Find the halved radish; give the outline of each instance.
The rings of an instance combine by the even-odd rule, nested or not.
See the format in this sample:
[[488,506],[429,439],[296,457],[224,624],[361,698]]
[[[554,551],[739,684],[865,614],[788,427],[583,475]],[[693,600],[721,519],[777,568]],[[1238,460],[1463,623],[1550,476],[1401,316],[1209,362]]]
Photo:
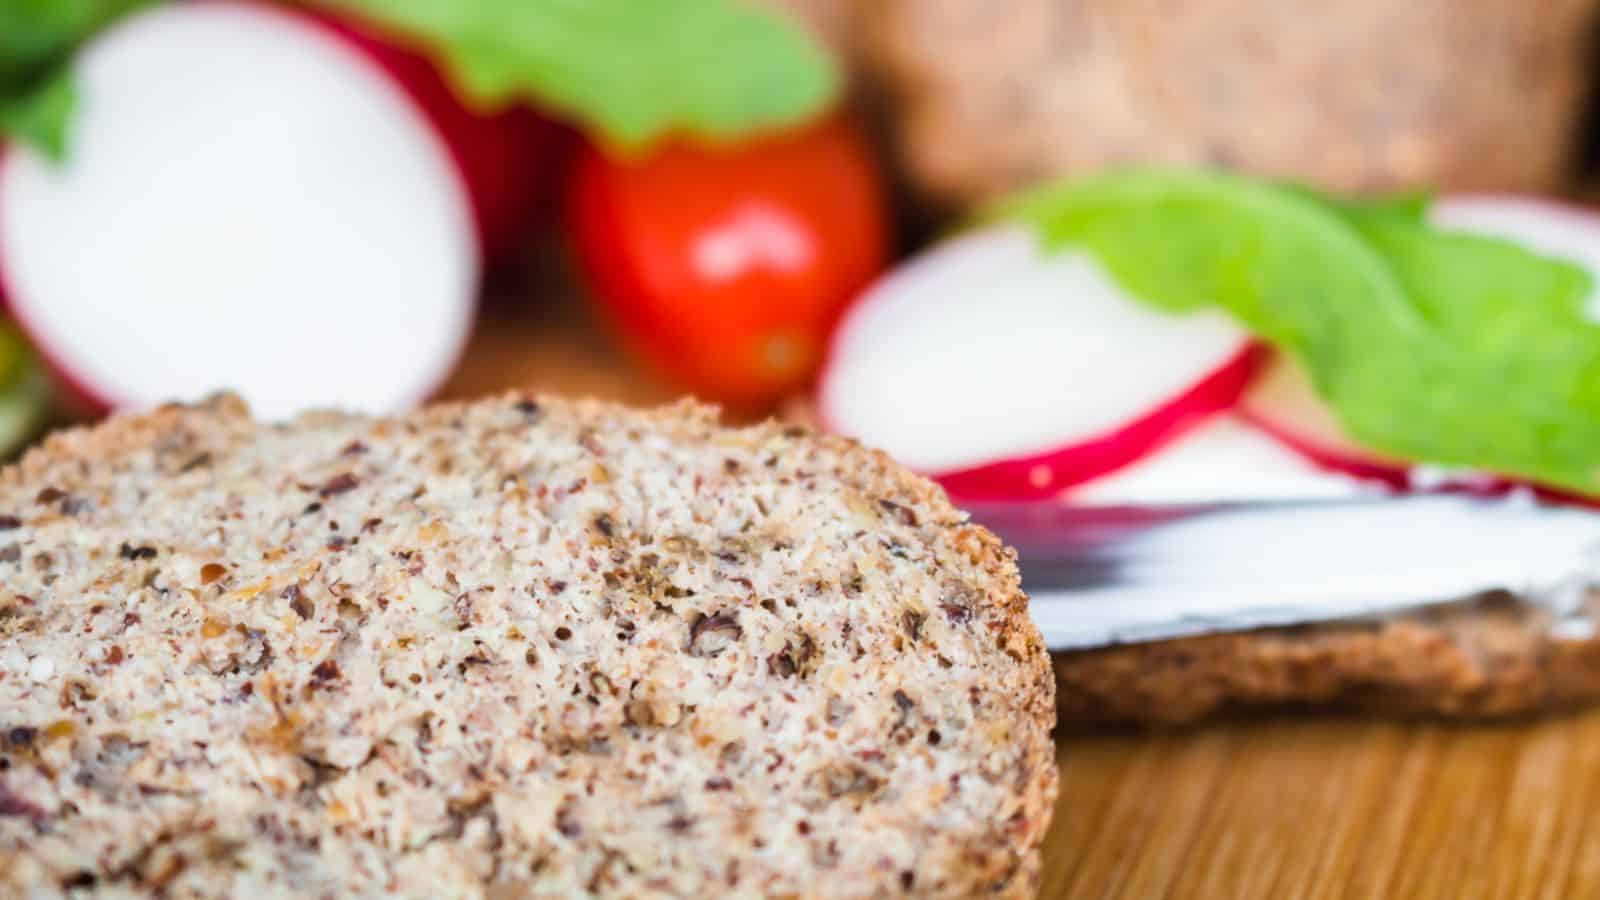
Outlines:
[[1164,315],[1129,297],[1085,254],[1043,252],[1032,231],[1020,226],[995,226],[946,242],[879,281],[849,310],[837,331],[819,388],[819,414],[826,425],[880,447],[915,469],[936,475],[952,493],[974,500],[1048,496],[1117,470],[1237,401],[1266,353],[1222,313]]
[[554,198],[552,173],[564,134],[560,128],[527,106],[512,106],[490,114],[467,108],[433,63],[423,56],[376,36],[360,25],[305,11],[309,19],[326,27],[385,69],[425,114],[450,151],[471,200],[482,251],[490,261],[519,247],[531,224],[540,220]]
[[1288,357],[1277,355],[1268,365],[1239,402],[1240,417],[1323,469],[1382,484],[1402,491],[1412,486],[1411,464],[1403,460],[1386,457],[1363,448],[1347,436],[1327,405],[1318,395],[1302,367]]
[[[1369,451],[1347,436],[1300,366],[1287,358],[1279,357],[1269,366],[1240,402],[1241,417],[1323,468],[1398,489],[1443,489],[1487,493],[1502,492],[1516,487],[1516,481],[1484,473],[1436,470]],[[1600,217],[1578,207],[1542,199],[1513,196],[1466,196],[1441,199],[1430,208],[1430,219],[1438,225],[1513,241],[1529,249],[1584,266],[1600,281]],[[1571,498],[1542,488],[1535,488],[1543,496]],[[1591,297],[1591,314],[1600,319],[1600,308]]]
[[1545,500],[1595,505],[1596,499],[1485,472],[1442,468],[1389,457],[1364,448],[1346,434],[1324,401],[1317,395],[1302,367],[1287,358],[1279,357],[1270,363],[1242,398],[1236,414],[1239,419],[1321,469],[1400,491],[1445,491],[1490,496],[1526,489]]
[[482,119],[459,107],[428,64],[326,19],[274,5],[218,2],[163,6],[123,20],[87,45],[75,64],[81,99],[74,121],[70,158],[59,167],[17,147],[0,164],[0,274],[14,315],[59,374],[100,407],[136,407],[222,388],[238,388],[259,413],[276,418],[313,404],[384,412],[419,401],[448,373],[468,332],[483,250],[509,241],[535,198],[532,187],[546,128],[525,111]]
[[1066,496],[1074,502],[1100,506],[1123,504],[1157,506],[1164,504],[1259,500],[1316,499],[1353,496],[1364,492],[1362,483],[1348,479],[1343,470],[1332,472],[1232,413],[1216,416],[1165,447],[1112,474],[1069,491]]

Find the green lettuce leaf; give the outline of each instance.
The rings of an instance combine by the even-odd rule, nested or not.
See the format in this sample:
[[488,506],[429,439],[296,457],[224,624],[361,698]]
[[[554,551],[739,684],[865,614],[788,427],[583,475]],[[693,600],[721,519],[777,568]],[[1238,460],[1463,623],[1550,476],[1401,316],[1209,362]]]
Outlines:
[[1306,191],[1208,172],[1138,171],[1108,174],[1035,192],[1004,203],[995,214],[1032,223],[1049,247],[1077,246],[1092,254],[1125,289],[1145,302],[1174,313],[1217,307],[1304,363],[1316,387],[1354,438],[1377,451],[1431,463],[1480,468],[1590,494],[1600,493],[1600,328],[1584,315],[1592,280],[1580,267],[1527,252],[1513,243],[1432,228],[1415,200],[1373,204],[1333,201]]
[[838,94],[841,79],[833,61],[803,30],[774,12],[741,0],[315,0],[393,31],[424,48],[442,63],[460,91],[485,108],[523,99],[568,114],[621,150],[636,148],[669,132],[721,140],[798,123],[824,110]]
[[0,135],[20,141],[32,147],[51,160],[62,161],[67,153],[68,128],[76,100],[75,84],[69,70],[62,69],[44,80],[40,86],[0,97]]
[[[825,110],[839,94],[842,79],[834,60],[801,29],[778,13],[740,0],[301,0],[364,19],[423,49],[441,62],[459,91],[484,109],[529,100],[568,115],[618,149],[633,150],[669,133],[722,141],[797,124]],[[0,0],[0,136],[21,139],[55,160],[66,155],[75,94],[68,64],[80,44],[121,15],[162,0]]]
[[68,66],[72,55],[83,42],[114,19],[156,0],[5,0],[0,3],[0,136],[24,141],[48,157],[59,160],[66,154],[70,119],[76,96]]

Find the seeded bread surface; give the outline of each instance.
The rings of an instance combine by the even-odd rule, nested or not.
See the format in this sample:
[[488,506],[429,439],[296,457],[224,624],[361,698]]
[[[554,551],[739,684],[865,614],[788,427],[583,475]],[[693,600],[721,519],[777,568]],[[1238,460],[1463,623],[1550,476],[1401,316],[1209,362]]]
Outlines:
[[324,897],[761,896],[1030,896],[1037,890],[1040,845],[1055,796],[1053,683],[1045,650],[1027,615],[1011,553],[949,505],[937,488],[856,444],[774,424],[731,431],[691,404],[650,412],[521,395],[383,420],[316,414],[278,427],[253,423],[239,401],[227,396],[58,435],[0,475],[0,896]]

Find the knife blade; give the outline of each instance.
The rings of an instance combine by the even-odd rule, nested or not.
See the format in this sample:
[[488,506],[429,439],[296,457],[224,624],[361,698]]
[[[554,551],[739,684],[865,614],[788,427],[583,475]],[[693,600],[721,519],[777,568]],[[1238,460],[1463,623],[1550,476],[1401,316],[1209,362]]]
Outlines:
[[1204,633],[1380,615],[1505,590],[1548,606],[1562,627],[1583,628],[1588,619],[1576,616],[1586,590],[1600,579],[1600,513],[1572,506],[1543,503],[1525,495],[1485,497],[1454,493],[1135,506],[1075,506],[1057,502],[983,505],[970,509],[974,517],[1016,548],[1032,615],[1052,651],[1151,641]]

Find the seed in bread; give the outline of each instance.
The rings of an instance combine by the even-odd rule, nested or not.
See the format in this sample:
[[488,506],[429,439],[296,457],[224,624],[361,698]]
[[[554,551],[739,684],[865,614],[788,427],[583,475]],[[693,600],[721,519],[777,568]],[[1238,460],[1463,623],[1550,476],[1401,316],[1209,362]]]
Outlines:
[[510,897],[563,895],[1028,896],[1037,888],[1039,847],[1055,795],[1053,679],[1009,552],[923,480],[855,444],[773,424],[731,431],[691,404],[653,412],[516,396],[385,420],[314,414],[285,425],[257,425],[232,397],[162,410],[56,436],[0,476],[0,896],[50,895],[70,888],[127,897],[340,896]]

